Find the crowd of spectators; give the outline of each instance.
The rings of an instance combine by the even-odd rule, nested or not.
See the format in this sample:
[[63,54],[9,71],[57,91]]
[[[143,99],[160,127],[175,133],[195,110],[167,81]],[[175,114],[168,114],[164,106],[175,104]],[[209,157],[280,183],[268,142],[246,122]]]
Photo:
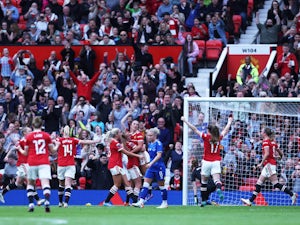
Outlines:
[[[154,1],[144,0],[136,1],[72,0],[68,1],[48,0],[24,0],[18,1],[6,0],[1,2],[0,18],[1,24],[0,45],[21,45],[25,47],[14,55],[10,55],[9,47],[3,48],[1,57],[0,116],[0,169],[4,169],[6,164],[13,162],[14,156],[5,156],[15,140],[21,136],[20,128],[30,126],[34,116],[42,116],[45,122],[44,129],[54,137],[58,135],[63,124],[70,124],[72,135],[84,139],[94,139],[99,138],[103,141],[98,145],[85,148],[78,147],[76,180],[78,188],[103,188],[104,183],[96,183],[98,170],[107,175],[109,180],[109,172],[102,167],[106,162],[105,133],[114,127],[121,128],[121,120],[126,116],[126,121],[122,121],[128,128],[132,119],[138,119],[141,132],[153,127],[158,127],[160,131],[159,139],[164,144],[166,164],[171,159],[171,176],[176,170],[176,178],[181,170],[180,151],[182,144],[182,123],[180,119],[183,114],[183,97],[198,95],[192,83],[184,85],[184,75],[193,73],[191,67],[195,57],[192,53],[194,46],[191,41],[198,40],[220,39],[224,46],[228,43],[232,43],[233,28],[232,15],[242,15],[242,24],[240,32],[245,32],[249,19],[246,1],[238,0],[218,1],[158,0]],[[239,83],[229,77],[227,84],[216,91],[216,97],[231,96],[238,97],[251,96],[255,97],[274,96],[296,97],[300,93],[298,80],[300,53],[298,1],[283,1],[284,10],[271,9],[268,18],[281,29],[277,37],[276,44],[284,44],[285,52],[279,57],[270,76],[266,78],[252,79]],[[161,59],[158,64],[154,64],[152,55],[148,51],[148,45],[177,45],[183,43],[183,49],[186,53],[187,66],[184,73],[180,73],[172,57]],[[96,66],[94,62],[99,53],[92,49],[96,45],[133,46],[135,57],[131,58],[124,52],[119,52],[117,48],[115,60],[109,62],[107,52],[103,53],[104,61]],[[63,45],[60,52],[52,51],[41,68],[36,67],[37,57],[25,48],[29,45]],[[268,28],[267,23],[258,25],[260,32],[260,42],[265,41],[264,34]],[[83,45],[78,56],[71,47],[75,45]],[[263,0],[256,0],[254,11],[263,4]],[[233,158],[228,150],[224,159]],[[248,159],[255,159],[255,153],[251,152]],[[55,178],[55,160],[53,160],[53,178]],[[233,162],[232,172],[237,168],[237,162]],[[187,31],[192,35],[184,36]],[[295,179],[300,175],[294,174]],[[198,129],[205,129],[204,125]],[[279,3],[275,0],[273,4]]]

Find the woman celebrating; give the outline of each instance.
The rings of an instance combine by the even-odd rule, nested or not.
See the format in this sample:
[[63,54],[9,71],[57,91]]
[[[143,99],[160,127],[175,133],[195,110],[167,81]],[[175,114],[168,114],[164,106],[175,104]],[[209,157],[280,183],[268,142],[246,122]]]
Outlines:
[[290,195],[292,201],[292,205],[295,205],[297,200],[298,195],[297,193],[293,193],[287,186],[279,183],[276,170],[276,154],[278,153],[281,159],[283,156],[283,152],[279,149],[277,144],[272,138],[274,134],[273,133],[270,128],[264,128],[261,133],[263,138],[262,150],[263,156],[261,163],[256,166],[259,168],[263,166],[261,173],[261,174],[255,186],[255,189],[250,199],[247,199],[241,198],[241,200],[245,205],[250,206],[251,206],[254,201],[259,193],[260,193],[262,184],[263,184],[266,179],[269,179],[273,186],[278,189],[289,195]]
[[112,130],[108,132],[109,143],[110,151],[110,156],[108,166],[112,175],[114,184],[111,188],[107,197],[104,203],[103,202],[103,206],[113,206],[110,202],[111,198],[116,194],[122,183],[124,184],[126,193],[132,198],[133,202],[136,202],[137,200],[134,196],[132,188],[130,184],[122,167],[123,167],[122,160],[122,153],[126,154],[128,156],[136,157],[141,158],[140,156],[134,153],[127,151],[121,143],[121,133],[120,129],[117,128],[113,128]]
[[187,124],[189,128],[190,128],[203,139],[204,143],[204,153],[202,161],[201,178],[201,195],[202,201],[201,206],[206,206],[209,195],[207,188],[209,177],[212,176],[220,199],[222,201],[224,197],[221,190],[222,184],[220,179],[221,171],[221,163],[220,146],[220,142],[223,138],[228,132],[230,128],[233,119],[230,115],[227,124],[220,134],[219,129],[216,125],[209,125],[207,129],[207,134],[200,131],[183,117],[181,118],[183,122]]
[[147,165],[146,163],[147,170],[145,175],[144,176],[144,181],[142,190],[140,194],[140,200],[136,203],[132,203],[133,206],[142,208],[144,207],[145,199],[148,193],[150,185],[154,179],[156,180],[158,184],[161,191],[162,200],[162,204],[158,207],[156,208],[166,208],[168,207],[167,200],[167,191],[165,187],[164,181],[166,169],[163,160],[162,156],[163,150],[163,146],[161,142],[157,139],[159,132],[158,128],[152,128],[148,130],[146,135],[148,143],[148,152],[150,156],[150,161]]
[[[98,140],[81,140],[76,138],[70,137],[70,128],[67,124],[63,129],[63,136],[56,139],[57,149],[58,154],[57,158],[58,166],[57,171],[59,182],[58,194],[59,200],[59,207],[67,208],[69,200],[71,196],[72,182],[75,177],[76,170],[74,157],[76,156],[76,146],[79,144],[94,144],[98,142]],[[65,200],[63,203],[63,195],[65,195]]]
[[193,77],[193,62],[195,62],[197,57],[199,53],[199,49],[198,46],[194,40],[193,42],[193,38],[191,33],[188,33],[185,39],[185,41],[182,35],[182,32],[180,32],[179,35],[179,39],[182,44],[183,42],[183,53],[185,69],[186,67],[188,68],[186,69],[185,70],[186,73],[187,69],[188,69],[189,77]]

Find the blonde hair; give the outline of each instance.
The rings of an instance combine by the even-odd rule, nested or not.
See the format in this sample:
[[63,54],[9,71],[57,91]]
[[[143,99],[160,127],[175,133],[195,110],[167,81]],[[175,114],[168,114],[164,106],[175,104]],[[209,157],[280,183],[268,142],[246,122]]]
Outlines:
[[158,136],[160,134],[160,130],[158,128],[154,127],[155,128],[151,128],[146,131],[147,134],[149,132],[155,135],[156,136]]
[[33,118],[32,125],[35,129],[40,129],[42,127],[43,121],[40,116],[37,116]]
[[108,139],[110,139],[116,137],[116,136],[120,131],[120,129],[118,128],[113,128],[113,129],[107,132],[106,137]]
[[63,132],[63,136],[68,136],[69,138],[70,134],[70,128],[67,124],[65,127],[64,125]]

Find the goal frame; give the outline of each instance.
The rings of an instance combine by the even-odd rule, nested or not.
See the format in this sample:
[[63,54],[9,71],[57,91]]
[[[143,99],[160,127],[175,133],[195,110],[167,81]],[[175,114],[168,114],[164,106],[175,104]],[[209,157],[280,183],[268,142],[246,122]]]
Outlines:
[[[189,103],[196,102],[202,103],[205,102],[263,102],[270,102],[277,103],[275,102],[295,103],[299,103],[299,110],[300,108],[300,98],[277,97],[265,97],[261,98],[247,97],[240,98],[232,97],[221,98],[215,97],[188,97],[184,98],[184,103],[183,114],[185,118],[188,118],[189,112]],[[188,173],[188,137],[189,129],[188,127],[184,122],[183,127],[183,178],[182,201],[182,205],[184,206],[188,205],[188,178],[189,180]],[[300,110],[299,113],[300,115]]]

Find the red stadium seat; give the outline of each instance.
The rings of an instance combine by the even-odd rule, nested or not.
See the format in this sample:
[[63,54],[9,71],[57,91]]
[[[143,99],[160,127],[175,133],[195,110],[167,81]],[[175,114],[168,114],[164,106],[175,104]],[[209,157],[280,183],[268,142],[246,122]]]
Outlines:
[[203,40],[194,40],[197,44],[199,49],[199,53],[197,57],[197,60],[203,60],[205,52],[205,41]]
[[84,28],[86,24],[80,24],[80,29],[82,37],[84,34]]
[[247,178],[244,180],[244,184],[248,186],[255,186],[256,182],[257,182],[258,178],[254,177],[249,177],[251,178]]
[[58,2],[57,0],[58,4],[62,6],[64,4],[64,0],[58,0]]
[[18,23],[18,25],[19,29],[24,31],[25,29],[26,31],[27,25],[26,27],[26,23]]
[[20,5],[21,0],[11,0],[12,5],[16,6],[17,8],[21,6]]
[[185,38],[186,38],[188,34],[192,34],[189,32],[182,32],[182,36]]
[[234,33],[235,35],[239,35],[240,33],[240,29],[242,22],[242,17],[239,15],[233,15],[232,19],[234,27]]
[[80,177],[79,180],[79,185],[78,189],[82,189],[81,190],[85,189],[86,185],[86,181],[87,183],[86,178],[87,177]]
[[19,19],[19,23],[26,23],[26,22],[23,15],[20,15]]
[[240,186],[239,189],[241,191],[254,191],[255,190],[255,186]]
[[218,60],[223,48],[223,46],[222,41],[218,40],[209,40],[207,41],[206,42],[205,55],[207,60]]

